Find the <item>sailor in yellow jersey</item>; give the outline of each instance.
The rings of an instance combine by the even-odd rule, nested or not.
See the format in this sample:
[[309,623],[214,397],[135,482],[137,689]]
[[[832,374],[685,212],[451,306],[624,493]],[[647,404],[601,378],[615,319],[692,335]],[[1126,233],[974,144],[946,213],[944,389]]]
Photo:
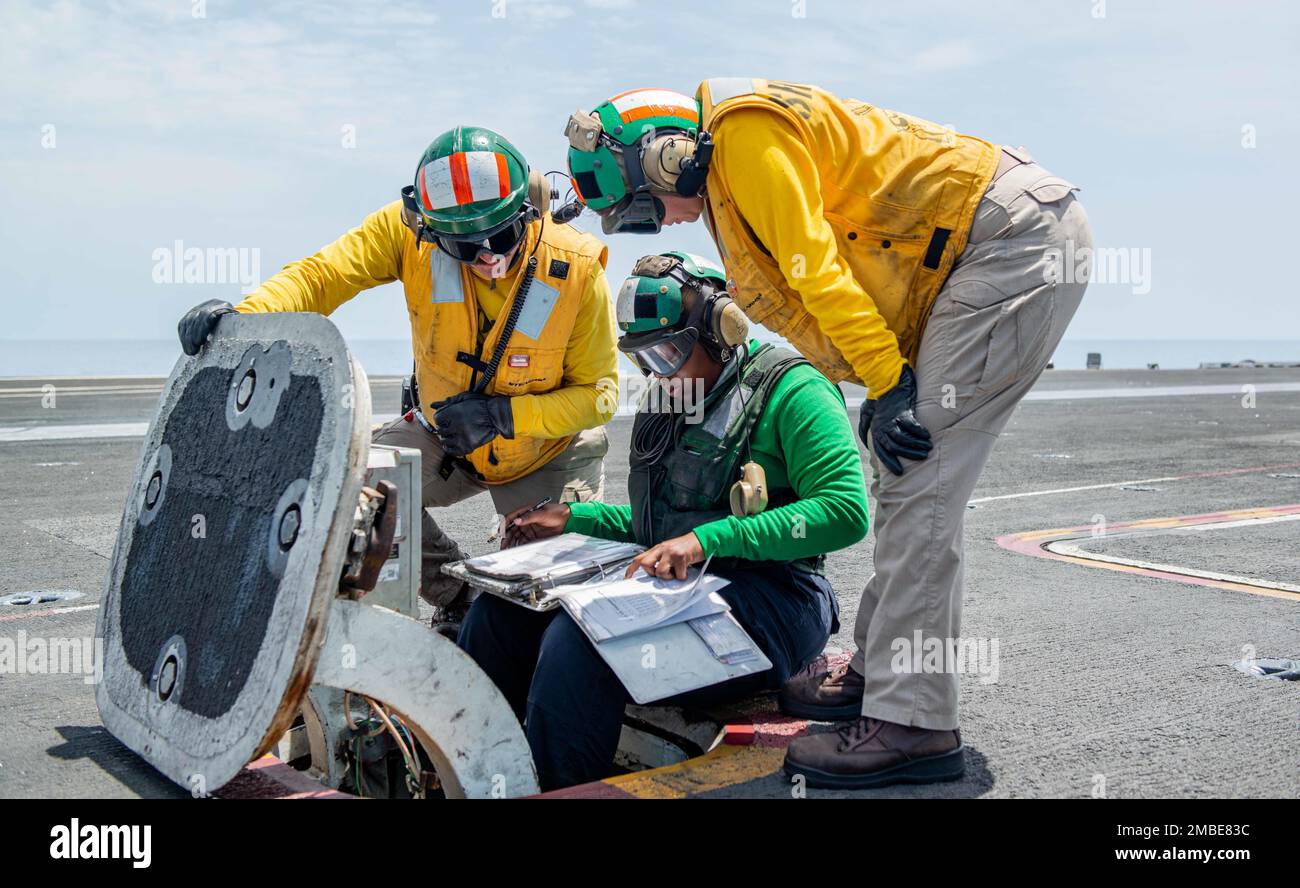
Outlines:
[[549,497],[557,503],[600,499],[607,441],[603,427],[617,409],[617,333],[604,269],[607,252],[601,241],[550,218],[550,187],[509,141],[487,129],[460,126],[436,138],[422,156],[412,185],[403,190],[403,197],[370,214],[359,226],[306,259],[290,264],[235,306],[212,299],[190,311],[179,325],[185,352],[197,353],[223,313],[291,311],[329,313],[361,291],[400,279],[406,295],[415,361],[414,404],[375,435],[375,443],[418,448],[423,453],[422,596],[436,608],[435,622],[451,635],[468,605],[463,584],[440,574],[441,565],[464,557],[458,545],[440,529],[428,512],[488,490],[501,515]]
[[948,655],[937,671],[897,669],[899,644],[952,652],[960,632],[963,574],[962,530],[966,505],[1000,431],[1050,358],[1085,292],[1087,273],[1061,267],[1062,258],[1091,247],[1090,229],[1073,185],[1039,166],[1027,152],[963,135],[919,119],[803,84],[750,78],[720,78],[702,82],[694,98],[666,89],[634,89],[571,116],[566,127],[572,185],[585,205],[601,215],[604,232],[657,233],[662,226],[704,219],[724,263],[733,297],[750,319],[782,335],[830,379],[867,387],[858,430],[875,467],[875,572],[865,587],[855,626],[856,653],[846,668],[797,675],[782,691],[782,709],[801,718],[848,720],[839,731],[798,739],[789,749],[785,768],[815,785],[853,788],[954,779],[963,773],[956,665]]

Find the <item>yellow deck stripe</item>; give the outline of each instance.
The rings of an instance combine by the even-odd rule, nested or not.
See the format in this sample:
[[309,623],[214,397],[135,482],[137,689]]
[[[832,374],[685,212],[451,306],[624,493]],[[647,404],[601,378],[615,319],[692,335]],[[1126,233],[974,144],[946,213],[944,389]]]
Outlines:
[[704,755],[676,764],[606,779],[602,782],[639,798],[684,798],[761,778],[774,773],[781,768],[786,750],[780,747],[739,746],[722,745]]

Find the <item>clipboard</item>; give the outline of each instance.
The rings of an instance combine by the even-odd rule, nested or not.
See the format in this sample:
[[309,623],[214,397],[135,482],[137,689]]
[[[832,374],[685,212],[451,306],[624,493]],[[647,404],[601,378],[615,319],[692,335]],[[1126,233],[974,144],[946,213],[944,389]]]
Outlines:
[[[697,630],[693,619],[593,644],[597,651],[618,677],[635,703],[645,705],[689,691],[718,684],[737,677],[771,669],[773,664],[750,639],[757,657],[730,665],[719,660]],[[727,611],[704,619],[728,621],[734,629],[748,639],[748,635],[731,613]]]
[[[644,547],[634,544],[613,542],[575,533],[568,533],[499,552],[442,565],[441,572],[468,583],[472,589],[492,594],[534,611],[547,612],[559,606],[559,601],[551,592],[555,587],[619,574]],[[544,571],[529,571],[514,569],[508,565],[520,555],[520,550],[535,551],[552,551],[560,558],[567,558],[563,566],[551,565]],[[572,559],[574,548],[592,547],[591,558]]]

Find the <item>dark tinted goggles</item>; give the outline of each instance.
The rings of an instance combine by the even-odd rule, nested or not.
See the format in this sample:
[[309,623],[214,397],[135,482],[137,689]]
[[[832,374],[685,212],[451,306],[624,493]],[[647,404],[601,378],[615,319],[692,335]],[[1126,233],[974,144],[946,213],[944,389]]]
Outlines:
[[449,255],[461,262],[472,263],[485,251],[497,255],[505,255],[518,246],[525,236],[527,227],[524,221],[520,219],[486,238],[468,239],[453,238],[445,235],[436,235],[435,239],[441,249]]

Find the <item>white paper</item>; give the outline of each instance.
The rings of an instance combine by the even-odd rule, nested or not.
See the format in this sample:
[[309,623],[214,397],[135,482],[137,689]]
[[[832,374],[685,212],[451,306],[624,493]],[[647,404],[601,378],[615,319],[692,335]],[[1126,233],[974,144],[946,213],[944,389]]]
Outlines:
[[715,575],[702,576],[694,570],[685,580],[664,580],[639,572],[630,579],[559,587],[553,591],[569,613],[596,643],[690,618],[728,610],[724,600],[711,594],[731,582]]

